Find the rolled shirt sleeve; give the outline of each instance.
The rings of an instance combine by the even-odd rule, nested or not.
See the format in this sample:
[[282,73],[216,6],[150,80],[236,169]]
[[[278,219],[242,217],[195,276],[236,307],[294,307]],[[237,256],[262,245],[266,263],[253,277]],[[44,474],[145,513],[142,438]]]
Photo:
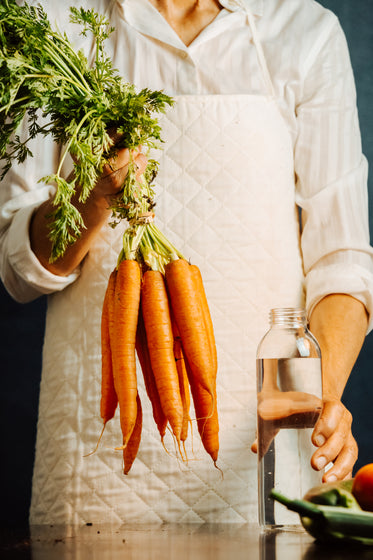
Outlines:
[[369,332],[373,327],[373,251],[370,245],[369,232],[367,178],[368,167],[366,159],[362,153],[360,132],[357,112],[355,84],[345,37],[337,19],[335,17],[306,63],[302,99],[297,108],[298,133],[295,148],[296,200],[302,211],[302,229],[301,242],[306,280],[306,305],[309,313],[324,296],[333,293],[346,293],[358,299],[364,304],[370,316]]
[[28,159],[22,164],[13,166],[2,181],[0,188],[0,277],[7,291],[16,301],[24,303],[35,299],[41,295],[63,290],[67,286],[76,280],[79,275],[79,268],[68,276],[60,276],[53,274],[43,267],[31,249],[29,232],[32,216],[36,209],[53,194],[53,187],[40,183],[39,179],[51,172],[56,153],[56,148],[51,141],[40,139],[33,141],[31,146],[34,157]]

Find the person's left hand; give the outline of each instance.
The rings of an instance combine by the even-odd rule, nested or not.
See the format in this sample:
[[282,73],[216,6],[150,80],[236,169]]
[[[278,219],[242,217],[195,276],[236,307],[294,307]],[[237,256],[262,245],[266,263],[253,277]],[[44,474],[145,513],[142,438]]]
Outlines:
[[312,441],[318,448],[313,455],[311,461],[312,467],[316,470],[321,470],[327,465],[332,462],[335,464],[323,475],[323,482],[329,482],[351,478],[352,476],[352,470],[358,455],[358,447],[351,430],[352,420],[352,415],[340,401],[336,399],[334,400],[323,400],[323,408],[312,435]]

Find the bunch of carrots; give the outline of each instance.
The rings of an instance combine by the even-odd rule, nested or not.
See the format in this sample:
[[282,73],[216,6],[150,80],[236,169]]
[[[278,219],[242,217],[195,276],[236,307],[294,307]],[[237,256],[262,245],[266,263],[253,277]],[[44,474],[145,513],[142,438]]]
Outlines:
[[200,271],[196,265],[191,265],[154,224],[154,192],[145,174],[126,187],[122,195],[124,201],[122,218],[126,217],[128,224],[123,236],[123,245],[116,267],[110,275],[103,303],[101,329],[102,363],[101,411],[104,429],[106,424],[114,415],[118,404],[123,442],[117,449],[123,450],[125,475],[129,472],[139,448],[142,428],[142,409],[137,385],[136,354],[141,365],[146,391],[151,403],[153,415],[163,446],[166,429],[170,429],[176,443],[177,452],[183,460],[187,460],[185,444],[191,419],[190,406],[192,399],[199,433],[204,447],[216,465],[219,446],[219,430],[216,394],[217,356],[212,321]]
[[218,418],[216,402],[216,383],[217,361],[212,322],[200,272],[196,265],[190,265],[184,258],[178,258],[166,264],[164,273],[145,267],[135,259],[123,259],[110,275],[103,305],[102,316],[102,370],[101,415],[104,425],[113,417],[119,403],[123,444],[117,449],[123,449],[124,473],[128,473],[136,457],[140,444],[142,425],[142,409],[137,387],[136,352],[140,362],[147,394],[151,402],[153,415],[162,443],[168,426],[171,430],[182,458],[186,459],[185,445],[190,421],[190,391],[193,400],[199,433],[204,447],[216,465],[219,447],[218,432]]

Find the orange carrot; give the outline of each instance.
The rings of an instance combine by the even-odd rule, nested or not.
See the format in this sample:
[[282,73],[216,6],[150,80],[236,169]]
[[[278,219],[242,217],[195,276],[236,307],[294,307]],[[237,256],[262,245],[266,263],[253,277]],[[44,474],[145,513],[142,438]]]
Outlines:
[[127,443],[123,450],[124,468],[124,474],[127,475],[128,474],[137,455],[140,443],[141,438],[142,426],[142,408],[140,398],[137,393],[137,414],[135,426]]
[[217,370],[217,354],[214,331],[212,320],[206,295],[200,270],[196,265],[191,265],[190,269],[194,279],[196,290],[199,295],[201,308],[210,345],[210,349],[216,376]]
[[101,393],[100,413],[105,425],[114,416],[118,401],[117,395],[115,391],[113,376],[111,343],[110,340],[110,330],[112,331],[114,319],[113,314],[113,309],[116,278],[116,269],[110,275],[104,299],[102,311],[101,324],[101,352],[102,356]]
[[215,465],[218,457],[219,445],[219,430],[218,413],[216,403],[216,389],[214,385],[214,394],[212,395],[199,383],[195,379],[194,375],[191,373],[189,364],[186,361],[186,368],[188,373],[193,400],[196,416],[198,429],[203,446],[212,459]]
[[184,443],[187,438],[190,419],[189,413],[190,405],[190,397],[189,384],[185,364],[180,335],[175,321],[171,313],[171,317],[174,340],[174,354],[179,380],[180,393],[183,406],[183,421],[180,440]]
[[140,297],[141,281],[141,273],[139,263],[134,260],[123,260],[118,267],[115,291],[114,316],[114,330],[112,341],[113,372],[115,389],[118,396],[120,411],[120,420],[123,437],[123,446],[126,446],[136,423],[137,413],[137,387],[135,345]]
[[143,315],[146,332],[151,363],[163,411],[170,425],[177,442],[180,443],[181,430],[183,419],[183,410],[180,393],[178,375],[173,352],[173,338],[168,299],[163,275],[157,271],[149,270],[144,274],[141,294]]
[[167,419],[163,412],[151,364],[145,327],[142,314],[142,307],[140,301],[140,308],[137,328],[136,343],[136,350],[140,363],[144,379],[146,391],[152,406],[153,416],[161,437],[161,441],[163,442],[167,425]]
[[173,311],[180,334],[185,357],[189,364],[191,372],[197,381],[213,396],[213,381],[215,377],[215,370],[214,363],[210,348],[210,343],[201,306],[201,299],[200,295],[197,291],[198,287],[191,272],[191,267],[187,261],[183,259],[177,259],[166,265],[165,270],[166,281]]

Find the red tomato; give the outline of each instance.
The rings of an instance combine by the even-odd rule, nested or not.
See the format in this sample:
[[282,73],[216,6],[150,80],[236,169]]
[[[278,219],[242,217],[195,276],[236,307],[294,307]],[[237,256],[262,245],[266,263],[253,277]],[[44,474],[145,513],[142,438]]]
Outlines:
[[373,511],[373,463],[364,466],[358,470],[354,478],[352,489],[353,494],[362,509],[368,511]]

